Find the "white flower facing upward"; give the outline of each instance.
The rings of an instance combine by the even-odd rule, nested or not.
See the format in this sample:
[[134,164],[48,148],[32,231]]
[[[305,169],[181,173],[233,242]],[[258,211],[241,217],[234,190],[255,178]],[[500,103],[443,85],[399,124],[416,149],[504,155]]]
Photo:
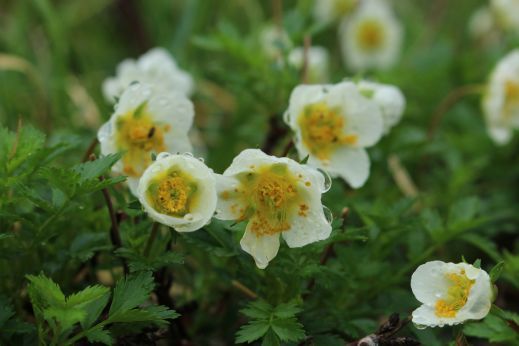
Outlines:
[[160,153],[155,160],[145,171],[138,184],[138,197],[147,214],[156,221],[173,228],[179,232],[191,232],[199,229],[210,221],[215,211],[217,200],[215,177],[213,171],[198,159],[188,155],[174,155],[167,153]]
[[102,87],[105,98],[110,102],[114,102],[132,82],[139,82],[148,84],[160,90],[176,91],[190,97],[193,91],[194,85],[192,77],[186,72],[182,70],[178,67],[176,62],[169,52],[162,48],[155,48],[142,55],[138,60],[126,59],[117,66],[117,71],[116,76],[105,80]]
[[504,57],[497,65],[491,75],[483,100],[482,105],[486,120],[488,132],[491,138],[498,144],[503,145],[509,142],[512,136],[514,129],[519,129],[519,49],[516,49]]
[[367,81],[362,80],[356,83],[359,90],[362,94],[376,103],[379,107],[381,111],[383,119],[383,130],[384,134],[389,133],[390,129],[400,122],[405,108],[406,102],[405,98],[400,89],[395,86]]
[[323,169],[334,177],[340,176],[354,188],[361,187],[366,181],[369,175],[370,161],[365,148],[372,146],[378,142],[382,135],[384,123],[380,108],[377,104],[361,94],[353,82],[342,82],[334,85],[300,85],[293,90],[290,98],[289,107],[285,115],[285,121],[295,133],[294,143],[301,159],[309,156],[308,165]]
[[413,274],[411,280],[411,288],[415,296],[423,305],[412,312],[412,322],[421,327],[431,327],[458,324],[468,320],[476,320],[484,318],[490,310],[493,296],[491,282],[489,276],[485,271],[465,263],[447,263],[439,261],[431,261],[419,266]]
[[333,22],[337,20],[350,14],[361,0],[315,0],[314,9],[314,16],[317,21],[321,23],[326,23]]
[[498,23],[503,29],[519,31],[519,0],[491,0],[490,5],[496,17]]
[[330,187],[325,185],[325,178],[319,171],[290,159],[270,156],[257,149],[246,149],[240,153],[222,175],[217,175],[218,203],[215,218],[226,220],[247,221],[246,230],[240,243],[243,250],[252,255],[258,267],[264,269],[277,254],[280,244],[280,234],[290,247],[301,247],[310,243],[328,238],[331,232],[331,226],[325,216],[321,202],[321,194]]
[[194,111],[192,102],[181,94],[160,92],[148,86],[135,82],[121,96],[109,121],[100,128],[98,134],[102,154],[105,155],[119,152],[123,152],[122,159],[111,168],[114,173],[121,174],[128,176],[127,183],[135,196],[138,181],[143,172],[152,162],[151,153],[170,152],[192,152],[192,147],[188,137],[188,132],[193,123]]
[[369,69],[386,69],[395,64],[400,52],[403,32],[400,23],[395,17],[389,5],[383,0],[363,0],[355,12],[350,16],[343,19],[339,29],[339,38],[344,61],[353,71],[363,71]]
[[[329,79],[329,56],[328,51],[323,47],[313,46],[308,49],[307,75],[308,83],[326,83]],[[301,70],[304,68],[304,47],[297,47],[291,51],[288,58],[288,62],[294,67]]]

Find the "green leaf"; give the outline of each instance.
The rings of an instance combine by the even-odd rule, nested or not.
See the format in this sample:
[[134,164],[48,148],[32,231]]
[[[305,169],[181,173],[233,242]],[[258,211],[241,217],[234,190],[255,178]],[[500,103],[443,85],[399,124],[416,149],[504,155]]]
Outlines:
[[475,217],[479,210],[480,206],[480,202],[478,198],[474,197],[468,197],[458,201],[450,208],[448,220],[448,224],[450,228],[454,228],[458,227],[462,224],[467,222],[471,220]]
[[500,261],[502,262],[497,263],[491,270],[489,274],[490,278],[492,283],[494,283],[498,280],[501,275],[504,268],[504,261]]
[[93,329],[85,333],[85,335],[90,342],[93,343],[102,343],[106,345],[112,345],[113,343],[113,339],[110,334],[109,331],[102,329]]
[[53,307],[65,307],[65,297],[59,286],[51,279],[42,274],[38,276],[28,275],[26,277],[30,282],[28,288],[28,292],[31,299],[32,304],[38,307],[43,308],[48,306]]
[[280,345],[280,341],[278,337],[273,331],[271,328],[266,334],[262,342],[262,346],[278,346]]
[[84,320],[86,316],[86,312],[80,308],[72,308],[68,307],[64,308],[57,308],[51,307],[45,309],[43,313],[44,318],[48,321],[55,320],[59,324],[59,329],[62,333],[67,331],[71,329],[75,324],[80,322]]
[[77,293],[75,293],[67,297],[66,302],[66,307],[72,307],[78,305],[83,305],[89,303],[102,297],[109,294],[110,290],[106,287],[98,285],[94,286],[90,286]]
[[89,161],[73,166],[72,170],[78,174],[80,179],[80,183],[83,183],[94,178],[98,178],[102,175],[109,169],[121,158],[122,154],[117,152],[116,154],[110,154],[106,156],[97,159],[93,161]]
[[463,331],[465,335],[486,339],[492,343],[506,343],[510,345],[514,344],[514,342],[519,342],[519,335],[511,328],[507,324],[504,320],[494,315],[490,314],[481,322],[474,322],[465,324]]
[[274,316],[278,317],[279,318],[289,318],[294,316],[302,311],[302,310],[299,306],[298,308],[298,304],[296,301],[292,301],[287,303],[281,304],[277,306],[276,307],[273,312]]
[[282,341],[294,341],[294,342],[302,340],[306,336],[302,325],[294,318],[290,318],[288,319],[275,319],[271,322],[271,326],[274,331],[281,340]]
[[247,307],[239,311],[249,317],[255,319],[266,319],[270,318],[273,308],[270,304],[263,300],[257,300],[249,303]]
[[86,317],[81,323],[82,328],[85,330],[89,328],[94,324],[101,314],[103,310],[107,304],[110,297],[110,291],[108,293],[102,296],[95,300],[91,301],[84,306],[84,309],[87,313]]
[[168,319],[174,319],[181,315],[172,310],[170,310],[164,306],[150,306],[143,309],[133,309],[129,310],[116,314],[112,317],[109,318],[110,323],[124,323],[147,322],[152,322],[157,324],[162,325],[166,324]]
[[261,338],[266,334],[270,327],[268,321],[262,320],[255,320],[257,321],[252,321],[247,324],[242,326],[236,335],[236,343],[246,343],[244,342],[250,343]]
[[478,258],[472,265],[477,268],[480,269],[481,267],[481,259]]
[[121,313],[134,308],[143,303],[148,299],[150,294],[154,287],[153,276],[148,272],[143,272],[136,275],[119,280],[116,284],[113,295],[113,300],[109,312],[110,317],[116,314]]

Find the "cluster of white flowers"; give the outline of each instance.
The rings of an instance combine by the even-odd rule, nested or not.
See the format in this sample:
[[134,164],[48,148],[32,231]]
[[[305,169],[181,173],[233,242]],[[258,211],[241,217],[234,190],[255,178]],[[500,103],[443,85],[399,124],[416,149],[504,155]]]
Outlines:
[[488,132],[491,138],[498,144],[502,145],[508,143],[512,136],[514,129],[519,129],[519,49],[516,49],[504,57],[497,65],[491,75],[483,100],[482,105],[486,120]]
[[484,318],[488,313],[491,307],[493,296],[492,286],[489,275],[483,270],[466,263],[447,263],[439,261],[432,261],[419,266],[413,274],[411,280],[411,288],[414,295],[423,305],[412,312],[412,321],[420,328],[459,324],[469,320],[476,320]]
[[366,149],[376,144],[385,133],[401,119],[405,105],[405,100],[399,89],[395,87],[366,81],[357,82],[346,81],[333,85],[301,85],[295,88],[291,95],[288,109],[285,114],[285,121],[295,133],[294,142],[301,159],[308,157],[308,164],[324,170],[334,177],[341,177],[354,188],[362,187],[368,178],[370,167],[370,161]]
[[[259,150],[245,150],[237,156],[230,167],[221,175],[216,174],[200,160],[191,155],[193,150],[188,135],[193,123],[194,109],[192,102],[187,98],[186,81],[192,78],[176,68],[173,58],[162,49],[154,49],[139,59],[137,63],[124,61],[116,79],[110,79],[104,83],[108,99],[117,98],[115,109],[109,121],[100,128],[98,135],[103,155],[119,152],[123,153],[121,160],[113,166],[113,173],[126,175],[130,191],[138,197],[144,209],[151,218],[180,232],[190,232],[200,229],[214,217],[225,220],[248,221],[241,243],[242,248],[253,257],[259,268],[265,268],[278,252],[280,235],[284,238],[289,247],[298,247],[327,238],[331,231],[330,221],[326,218],[321,201],[321,195],[330,187],[325,185],[325,176],[315,169],[287,158],[279,158],[267,155]],[[153,162],[152,154],[158,155]]]

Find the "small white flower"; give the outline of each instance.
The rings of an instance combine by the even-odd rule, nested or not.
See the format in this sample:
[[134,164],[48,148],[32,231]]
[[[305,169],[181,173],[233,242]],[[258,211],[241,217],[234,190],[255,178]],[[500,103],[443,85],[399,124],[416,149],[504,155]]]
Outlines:
[[482,6],[475,11],[471,16],[469,20],[468,29],[469,33],[473,38],[478,39],[484,39],[489,38],[495,36],[497,30],[497,26],[494,14],[492,10],[487,6]]
[[[323,47],[313,46],[308,48],[308,63],[307,70],[309,83],[326,83],[329,79],[329,56],[328,51]],[[296,47],[290,53],[288,59],[289,63],[297,69],[304,69],[304,47]]]
[[456,264],[439,261],[432,261],[419,266],[412,275],[411,286],[414,295],[423,305],[413,311],[412,318],[413,323],[423,327],[428,326],[432,327],[458,324],[468,320],[476,320],[484,318],[488,313],[491,307],[492,293],[492,288],[489,276],[485,271],[465,263]]
[[389,5],[384,0],[363,0],[355,12],[349,17],[344,18],[339,29],[339,37],[344,60],[347,66],[356,71],[362,71],[368,69],[385,69],[391,67],[396,61],[400,52],[402,40],[402,29],[400,23],[395,17]]
[[252,255],[258,267],[262,269],[276,256],[280,243],[280,234],[290,247],[301,247],[310,243],[328,238],[331,232],[331,227],[325,216],[321,202],[321,194],[327,190],[324,176],[317,170],[287,158],[279,158],[267,155],[258,149],[248,149],[241,152],[222,175],[217,175],[218,204],[215,217],[224,220],[248,221],[245,233],[240,243],[243,250]]
[[114,102],[132,82],[139,82],[151,85],[159,90],[175,91],[188,96],[192,94],[194,86],[193,79],[189,74],[178,67],[173,57],[164,48],[154,48],[143,55],[136,61],[132,59],[126,59],[117,66],[117,71],[116,76],[106,79],[103,84],[103,92],[106,99],[110,102]]
[[285,30],[281,28],[276,25],[266,25],[260,33],[260,42],[262,49],[264,53],[268,58],[276,61],[281,62],[285,52],[287,52],[292,47],[292,43],[289,36]]
[[295,133],[294,143],[301,159],[309,156],[308,165],[326,170],[333,177],[339,176],[355,188],[361,187],[366,181],[369,175],[370,161],[365,148],[372,146],[378,142],[383,132],[383,119],[379,106],[361,94],[353,82],[343,82],[333,85],[300,85],[293,90],[290,98],[289,107],[285,115],[285,121]]
[[321,23],[327,23],[335,21],[341,18],[350,14],[359,2],[359,0],[315,0],[314,9],[314,16],[316,20]]
[[99,129],[98,137],[101,147],[101,153],[105,155],[118,152],[124,152],[121,160],[113,166],[112,171],[116,173],[128,176],[127,182],[133,194],[135,194],[139,178],[152,161],[150,154],[164,152],[192,152],[192,147],[188,137],[188,132],[192,125],[194,114],[193,103],[182,94],[160,92],[146,85],[136,83],[128,87],[121,97],[110,120]]
[[497,22],[505,29],[512,30],[519,30],[519,0],[491,0],[490,5],[495,14]]
[[394,86],[367,81],[361,81],[357,83],[359,91],[378,105],[382,113],[383,121],[384,134],[388,133],[390,129],[400,121],[404,111],[406,102],[405,98],[400,89]]
[[191,232],[199,229],[209,222],[215,211],[217,200],[215,177],[213,171],[198,159],[188,155],[172,155],[168,153],[160,153],[152,164],[145,170],[138,184],[138,197],[148,215],[157,222],[172,227],[179,232]]
[[516,49],[500,60],[491,75],[482,104],[483,110],[486,118],[487,128],[490,136],[496,143],[501,145],[509,142],[513,134],[513,130],[519,128],[519,49]]

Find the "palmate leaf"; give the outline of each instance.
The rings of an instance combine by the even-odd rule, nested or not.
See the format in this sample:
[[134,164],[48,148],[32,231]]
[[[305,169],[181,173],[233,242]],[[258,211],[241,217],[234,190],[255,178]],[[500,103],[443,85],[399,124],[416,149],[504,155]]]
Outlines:
[[272,313],[273,309],[272,305],[263,300],[257,300],[247,305],[247,307],[239,311],[248,317],[255,319],[268,319]]
[[250,343],[261,338],[266,334],[270,327],[270,324],[265,320],[256,320],[250,322],[247,324],[242,326],[236,335],[236,343],[246,343],[244,342]]
[[294,342],[302,340],[305,336],[305,333],[302,324],[299,323],[296,318],[291,317],[293,318],[275,319],[271,322],[271,327],[278,337],[283,341],[292,341]]

